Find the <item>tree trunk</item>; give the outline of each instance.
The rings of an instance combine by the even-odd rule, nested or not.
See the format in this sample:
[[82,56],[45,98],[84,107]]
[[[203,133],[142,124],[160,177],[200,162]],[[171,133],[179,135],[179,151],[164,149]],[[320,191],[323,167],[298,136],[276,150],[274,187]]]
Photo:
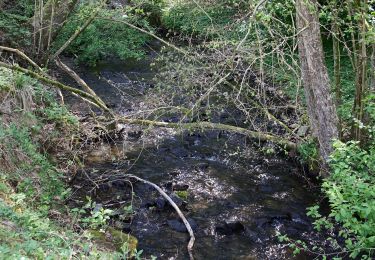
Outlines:
[[373,45],[372,43],[372,47],[371,64],[371,68],[372,68],[370,76],[370,90],[371,92],[375,92],[375,69],[374,71],[375,65],[375,42]]
[[[358,46],[358,50],[356,67],[356,89],[354,102],[353,109],[353,116],[359,121],[364,123],[364,96],[367,90],[367,65],[368,67],[367,59],[368,59],[367,55],[366,32],[367,34],[366,20],[367,4],[367,0],[356,0],[356,7],[361,17],[358,20],[359,35]],[[352,136],[355,140],[360,141],[363,139],[363,130],[354,123],[352,131]]]
[[48,42],[54,39],[56,35],[59,30],[63,25],[67,18],[74,8],[78,1],[79,0],[64,0],[58,1],[52,0],[48,0],[44,5],[38,13],[37,11],[35,15],[31,20],[34,28],[34,32],[40,36],[40,42],[37,44],[40,45],[40,51],[43,52],[47,48]]
[[320,31],[320,27],[317,12],[317,0],[296,0],[296,17],[298,30],[301,32],[298,35],[298,47],[301,66],[302,81],[304,86],[307,107],[310,123],[313,134],[318,140],[320,153],[325,163],[326,163],[332,150],[332,139],[338,138],[338,119],[335,105],[331,96],[329,80],[327,69],[325,65]]
[[[338,8],[337,4],[336,2],[333,8],[332,30],[333,35],[332,36],[333,45],[334,67],[334,76],[335,102],[337,109],[341,104],[342,95],[341,86],[341,73],[340,75],[341,67],[341,53],[339,39],[339,33]],[[342,123],[340,118],[338,118],[339,122],[338,123],[338,127],[339,137],[341,140],[342,136]]]

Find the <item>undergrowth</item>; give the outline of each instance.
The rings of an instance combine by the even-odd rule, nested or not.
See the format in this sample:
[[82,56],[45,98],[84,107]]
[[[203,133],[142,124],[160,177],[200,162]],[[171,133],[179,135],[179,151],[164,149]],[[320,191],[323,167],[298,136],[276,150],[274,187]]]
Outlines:
[[126,259],[129,255],[133,254],[134,248],[130,249],[124,238],[120,240],[122,246],[118,251],[97,245],[91,231],[77,228],[81,220],[74,218],[74,212],[66,208],[64,201],[70,196],[70,190],[65,181],[73,169],[74,162],[69,161],[70,145],[71,136],[78,133],[80,129],[79,123],[76,117],[68,111],[66,107],[57,102],[53,91],[35,80],[25,75],[1,68],[0,73],[0,200],[0,259]]
[[[79,62],[84,63],[90,66],[94,66],[98,61],[108,57],[115,57],[121,59],[133,58],[138,59],[144,57],[145,53],[145,45],[149,39],[147,35],[129,27],[122,23],[109,21],[101,18],[124,20],[133,24],[150,30],[152,29],[146,19],[139,18],[143,13],[142,9],[135,9],[130,7],[125,10],[117,10],[101,9],[97,17],[69,46],[65,52],[72,55],[77,55]],[[69,38],[88,18],[95,9],[95,5],[85,3],[80,5],[73,15],[71,15],[59,34],[54,43],[54,49],[56,50],[66,42]]]

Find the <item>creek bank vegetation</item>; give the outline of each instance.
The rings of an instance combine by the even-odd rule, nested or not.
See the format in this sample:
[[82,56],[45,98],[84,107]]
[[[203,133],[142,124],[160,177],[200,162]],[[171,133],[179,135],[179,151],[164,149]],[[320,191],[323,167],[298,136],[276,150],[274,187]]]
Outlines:
[[[0,28],[2,43],[1,79],[2,103],[2,187],[3,213],[7,223],[1,223],[1,230],[12,230],[23,242],[20,255],[41,257],[63,251],[71,255],[87,255],[90,248],[95,248],[89,236],[79,237],[74,245],[64,242],[78,235],[67,231],[65,237],[48,240],[47,244],[41,243],[42,237],[36,237],[36,241],[28,238],[36,236],[31,229],[20,234],[13,226],[22,224],[24,218],[42,222],[53,212],[65,211],[63,202],[70,194],[64,181],[73,167],[82,167],[77,151],[82,148],[83,138],[70,138],[92,130],[82,130],[76,116],[72,115],[64,105],[58,103],[47,85],[56,88],[62,104],[62,90],[72,93],[103,112],[103,117],[94,116],[93,123],[103,132],[97,136],[99,140],[112,135],[119,123],[192,130],[219,130],[243,134],[255,140],[274,143],[276,151],[283,152],[297,150],[301,161],[325,177],[322,181],[322,191],[329,200],[330,214],[324,215],[316,205],[307,213],[315,219],[315,228],[329,230],[331,252],[327,255],[324,248],[311,248],[302,241],[294,241],[280,233],[280,240],[288,242],[296,254],[303,251],[323,257],[371,258],[375,247],[374,168],[374,128],[375,120],[374,97],[374,4],[372,0],[324,1],[311,0],[283,1],[249,1],[239,0],[191,1],[135,0],[130,3],[99,1],[33,1],[23,0],[14,5],[6,1],[1,1]],[[98,61],[109,58],[140,59],[146,55],[145,47],[154,38],[165,44],[154,64],[157,85],[147,91],[148,107],[158,113],[150,113],[143,117],[127,117],[116,114],[88,85],[81,77],[59,59],[60,54],[74,56],[79,63],[94,66]],[[111,211],[97,210],[91,201],[84,211],[76,210],[77,216],[83,217],[88,212],[93,215],[82,222],[97,228],[105,227]],[[61,83],[49,75],[55,63],[78,83],[80,90]],[[124,247],[116,255],[141,257],[135,248],[129,249],[130,243],[121,240]],[[16,249],[13,241],[9,239],[3,251],[5,256]],[[42,226],[52,232],[59,232],[60,227]],[[99,248],[90,255],[107,254]],[[165,115],[169,115],[169,123],[158,119]],[[57,247],[55,252],[50,251],[48,242]],[[10,148],[10,139],[18,148]],[[189,243],[189,252],[192,258],[192,243]],[[27,207],[29,199],[35,204]],[[64,228],[72,224],[62,222]]]

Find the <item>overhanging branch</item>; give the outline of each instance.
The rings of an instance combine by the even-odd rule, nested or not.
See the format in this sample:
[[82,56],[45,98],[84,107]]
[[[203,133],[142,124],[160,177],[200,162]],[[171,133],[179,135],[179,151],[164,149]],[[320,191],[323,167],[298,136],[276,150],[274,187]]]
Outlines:
[[219,130],[236,133],[247,136],[252,139],[262,141],[268,141],[273,142],[282,146],[289,150],[293,150],[297,149],[297,144],[286,139],[280,137],[265,133],[253,131],[243,128],[224,124],[218,123],[205,122],[187,123],[173,123],[156,121],[140,119],[116,118],[116,122],[120,123],[129,124],[135,124],[147,126],[152,126],[172,128],[178,129],[179,128],[190,130]]
[[2,62],[0,62],[0,67],[4,67],[9,69],[12,70],[21,72],[49,85],[51,85],[58,88],[58,89],[67,91],[75,94],[79,96],[85,100],[89,100],[89,101],[105,111],[113,115],[113,114],[112,110],[111,110],[100,102],[93,96],[90,94],[83,91],[63,84],[59,82],[46,77],[39,74],[30,70],[20,67],[16,65],[12,65]]

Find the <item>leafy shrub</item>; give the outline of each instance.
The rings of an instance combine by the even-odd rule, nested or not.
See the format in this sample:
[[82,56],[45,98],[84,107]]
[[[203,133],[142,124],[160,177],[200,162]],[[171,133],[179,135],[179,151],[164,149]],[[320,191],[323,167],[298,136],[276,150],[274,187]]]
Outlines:
[[[11,124],[9,128],[0,127],[1,136],[0,139],[1,143],[5,145],[7,151],[12,151],[13,161],[18,164],[16,171],[8,177],[14,181],[18,182],[17,189],[20,192],[27,194],[29,200],[35,202],[36,198],[42,205],[49,205],[55,196],[62,196],[65,192],[65,187],[56,168],[50,163],[47,157],[39,152],[39,147],[31,138],[30,129],[17,127],[15,124]],[[20,156],[18,151],[21,151],[22,159]],[[18,161],[20,159],[23,161]]]
[[[122,59],[133,58],[141,58],[145,53],[143,48],[148,39],[147,35],[129,27],[124,24],[101,19],[95,19],[67,48],[67,53],[78,55],[78,61],[93,66],[100,60],[110,56]],[[96,7],[91,5],[81,5],[77,11],[68,21],[62,29],[57,38],[54,44],[54,48],[56,49],[63,45],[69,38],[84,22],[91,14]],[[146,21],[138,19],[134,16],[129,16],[122,11],[114,10],[106,10],[104,9],[100,11],[98,16],[110,18],[114,18],[120,20],[124,19],[133,24],[150,29]]]
[[2,220],[0,224],[0,259],[70,259],[73,255],[75,259],[126,259],[127,254],[115,252],[106,252],[102,250],[98,250],[89,236],[85,234],[81,235],[73,232],[69,229],[65,229],[57,225],[43,214],[28,208],[25,194],[20,193],[11,195],[11,199],[6,204],[0,199],[0,219]]
[[[314,219],[314,226],[316,230],[320,232],[326,230],[325,238],[328,243],[324,245],[309,245],[304,241],[295,241],[285,235],[278,234],[280,242],[286,242],[293,250],[295,255],[304,250],[317,255],[323,259],[342,259],[342,257],[348,256],[353,259],[373,259],[375,244],[375,146],[371,146],[366,149],[361,148],[358,142],[351,141],[346,143],[337,140],[334,144],[334,151],[330,158],[331,175],[323,180],[322,190],[329,200],[330,212],[328,215],[321,214],[319,204],[309,208],[307,215]],[[329,248],[329,254],[327,251],[327,245]]]
[[43,109],[42,112],[45,114],[46,120],[54,122],[63,125],[63,126],[67,124],[70,125],[78,125],[78,121],[76,117],[75,117],[70,113],[69,112],[65,106],[58,105],[57,103],[53,103],[52,105]]
[[166,6],[166,0],[133,0],[132,5],[128,5],[127,8],[130,12],[136,14],[149,22],[152,26],[157,26],[161,24],[161,19],[163,14],[163,10]]
[[204,36],[208,35],[210,37],[217,36],[225,31],[224,27],[233,21],[233,17],[235,13],[235,9],[229,7],[222,3],[218,3],[210,5],[207,4],[200,7],[194,2],[187,1],[183,3],[169,6],[163,15],[162,20],[162,25],[171,30],[181,33],[190,35],[193,34],[197,36]]
[[371,147],[367,151],[359,147],[358,143],[354,142],[343,143],[338,141],[334,143],[335,150],[331,157],[332,174],[323,184],[323,190],[328,196],[331,208],[331,212],[329,216],[337,222],[341,224],[343,228],[340,235],[346,239],[345,242],[347,248],[353,251],[350,256],[354,258],[362,251],[366,251],[366,249],[375,247],[375,147]]
[[21,15],[4,12],[0,11],[0,41],[10,41],[11,45],[16,47],[23,46],[27,46],[31,45],[31,33],[28,27],[23,25],[29,22],[29,18]]
[[298,153],[300,157],[301,162],[309,164],[311,166],[319,160],[319,155],[318,148],[315,141],[312,139],[311,139],[306,142],[305,142],[298,146]]
[[[63,106],[60,106],[55,100],[52,93],[42,86],[35,80],[21,73],[16,73],[6,69],[0,69],[0,91],[6,92],[2,101],[2,109],[9,112],[8,116],[4,118],[0,123],[0,170],[6,175],[6,181],[13,183],[16,191],[27,196],[27,200],[37,207],[48,209],[56,196],[62,198],[67,194],[65,185],[61,178],[61,174],[56,168],[54,164],[50,162],[49,157],[44,152],[43,143],[51,139],[58,131],[60,135],[65,131],[69,131],[69,125],[78,123],[76,118]],[[48,123],[50,126],[46,131]]]
[[34,1],[30,0],[20,0],[18,1],[6,1],[2,4],[2,8],[0,11],[0,41],[9,41],[11,45],[16,47],[23,46],[27,46],[31,44],[31,39],[32,39],[30,30],[31,28],[29,19],[33,16],[34,10]]

